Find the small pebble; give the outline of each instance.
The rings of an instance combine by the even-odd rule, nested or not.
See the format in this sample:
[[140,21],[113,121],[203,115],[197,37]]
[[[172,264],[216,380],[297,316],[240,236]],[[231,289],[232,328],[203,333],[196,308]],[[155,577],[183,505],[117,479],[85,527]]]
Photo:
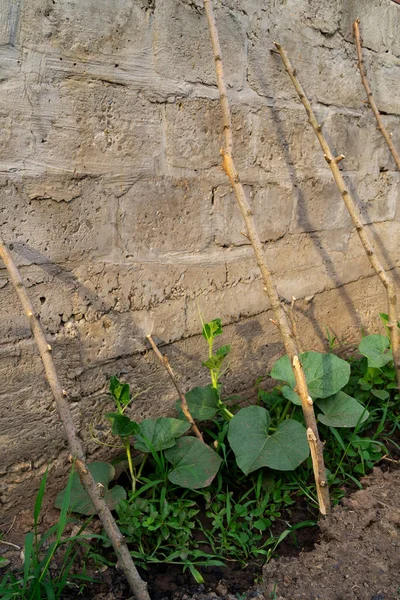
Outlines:
[[228,591],[228,590],[225,584],[221,582],[220,582],[216,588],[216,594],[217,592],[218,596],[223,597],[227,595]]

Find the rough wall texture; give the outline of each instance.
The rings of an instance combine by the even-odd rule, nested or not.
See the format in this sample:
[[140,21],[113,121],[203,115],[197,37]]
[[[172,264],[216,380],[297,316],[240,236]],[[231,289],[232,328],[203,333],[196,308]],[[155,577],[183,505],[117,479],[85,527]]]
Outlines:
[[[154,356],[146,351],[143,335],[151,330],[163,343],[186,388],[206,381],[199,362],[204,352],[200,334],[199,306],[207,318],[223,317],[225,339],[233,344],[227,380],[229,392],[248,389],[282,351],[247,239],[241,235],[242,223],[220,164],[221,120],[207,26],[201,0],[4,0],[0,1],[0,231],[13,250],[43,324],[49,334],[64,385],[71,394],[73,412],[85,438],[92,416],[108,410],[107,381],[110,375],[121,372],[136,390],[151,388],[136,401],[135,416],[158,415],[171,409],[175,394]],[[366,63],[379,106],[396,142],[400,147],[400,7],[386,0],[214,0],[232,106],[238,166],[255,210],[260,232],[282,296],[300,298],[299,314],[306,347],[322,348],[326,324],[343,339],[356,340],[361,326],[378,329],[377,312],[385,306],[384,295],[370,268],[315,139],[278,57],[270,52],[274,39],[285,45],[334,148],[347,156],[342,166],[379,253],[394,272],[398,261],[400,176],[364,102],[351,30],[353,19],[361,16]],[[0,501],[5,515],[32,504],[32,494],[47,462],[54,465],[54,488],[66,458],[64,438],[25,319],[3,269],[0,278],[1,459],[0,464]],[[88,439],[90,452],[97,447]]]

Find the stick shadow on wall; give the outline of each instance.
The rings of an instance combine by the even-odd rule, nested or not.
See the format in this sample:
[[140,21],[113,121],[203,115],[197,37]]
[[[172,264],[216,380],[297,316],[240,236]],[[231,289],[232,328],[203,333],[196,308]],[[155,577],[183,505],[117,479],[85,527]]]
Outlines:
[[390,273],[394,280],[397,288],[400,288],[400,276],[399,276],[396,258],[391,256],[390,255],[385,244],[377,230],[376,225],[371,218],[367,205],[363,202],[358,193],[357,188],[353,181],[349,178],[345,177],[346,183],[357,202],[358,209],[364,223],[368,224],[368,229],[371,234],[375,246],[377,247],[379,254],[384,259],[385,266]]
[[[286,137],[279,109],[272,94],[269,94],[269,87],[262,73],[258,71],[257,75],[260,81],[263,81],[263,85],[265,92],[265,97],[271,101],[271,114],[278,138],[281,143],[282,155],[287,167],[293,189],[297,191],[297,209],[299,212],[299,220],[305,231],[309,233],[310,238],[316,250],[320,255],[325,266],[328,276],[332,281],[339,294],[343,304],[354,322],[360,330],[362,323],[360,317],[350,296],[344,287],[344,282],[338,275],[336,271],[335,266],[328,252],[323,246],[320,238],[318,234],[315,230],[315,224],[311,223],[306,199],[302,190],[302,183],[297,173],[294,160],[291,152],[290,145]],[[303,313],[312,325],[316,335],[326,347],[327,343],[326,337],[317,319],[314,314],[314,308],[311,302],[309,309],[302,310],[296,305],[295,310]],[[340,202],[340,197],[338,193],[338,199]]]
[[[65,288],[73,289],[86,304],[103,315],[108,312],[104,306],[104,300],[99,297],[97,293],[90,289],[72,272],[63,266],[55,263],[40,251],[27,244],[20,242],[12,242],[9,247],[14,253],[30,263],[39,267],[51,277],[60,281],[65,294]],[[157,336],[154,330],[154,338],[159,346],[168,349],[168,354],[176,364],[188,362],[197,363],[201,360],[201,352],[197,355],[188,352],[180,345],[179,347]],[[124,359],[131,355],[139,355],[149,351],[150,346],[145,339],[146,334],[151,332],[147,331],[137,323],[137,328],[132,321],[132,336],[143,340],[143,349],[123,357],[117,355],[112,358],[100,359],[91,365],[96,368],[115,361],[116,365],[120,359]],[[85,371],[91,367],[85,362],[85,350],[79,328],[76,328],[76,342],[79,349],[79,363],[81,371]],[[30,332],[29,325],[18,333],[19,337],[24,337]],[[125,368],[121,370],[116,369],[117,375],[129,373]],[[148,377],[154,378],[154,373],[150,371]],[[75,383],[79,383],[79,378],[74,377]],[[38,312],[40,317],[40,308]]]

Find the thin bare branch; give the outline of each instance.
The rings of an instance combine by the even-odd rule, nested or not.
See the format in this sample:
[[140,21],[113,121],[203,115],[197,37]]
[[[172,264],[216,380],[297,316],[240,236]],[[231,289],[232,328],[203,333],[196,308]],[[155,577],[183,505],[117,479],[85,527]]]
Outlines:
[[[231,114],[224,75],[220,43],[212,7],[211,0],[203,0],[206,15],[209,27],[214,57],[217,83],[220,96],[224,129],[224,146],[221,152],[223,159],[223,167],[229,179],[246,226],[248,238],[252,246],[268,297],[287,353],[292,363],[295,356],[299,354],[297,346],[292,334],[287,315],[282,307],[271,271],[268,266],[263,247],[255,223],[250,205],[246,197],[233,157],[233,140],[231,118]],[[325,468],[323,458],[323,448],[319,436],[313,406],[309,404],[305,397],[302,397],[302,408],[307,428],[312,430],[316,439],[317,458],[312,455],[315,462],[314,469],[317,481],[326,481]],[[330,509],[329,491],[327,487],[322,488],[324,501],[320,503],[320,512],[324,515],[328,513]],[[298,371],[294,371],[298,388],[301,383],[299,379]],[[298,369],[302,370],[300,362]]]
[[294,308],[296,299],[293,295],[291,300],[290,307],[287,307],[284,303],[283,306],[285,311],[289,318],[291,325],[292,335],[296,343],[298,349],[301,354],[304,351],[302,345],[298,332],[297,324],[294,312]]
[[67,393],[62,387],[53,361],[51,345],[47,342],[41,325],[28,295],[21,276],[8,249],[0,237],[0,256],[8,272],[11,282],[15,289],[28,320],[43,364],[47,380],[53,394],[61,421],[64,427],[71,454],[69,459],[74,462],[83,486],[90,498],[118,558],[118,563],[126,578],[137,600],[150,600],[146,583],[141,579],[133,562],[129,550],[115,521],[101,494],[101,491],[88,469],[82,444],[75,426],[67,399]]
[[0,540],[0,544],[8,545],[9,546],[14,548],[18,550],[21,550],[21,547],[12,543],[8,542],[4,540]]
[[280,44],[275,43],[283,63],[305,109],[310,123],[314,130],[324,154],[325,159],[331,170],[333,177],[352,220],[370,263],[386,290],[388,307],[388,324],[396,372],[397,386],[400,391],[400,363],[399,340],[399,330],[397,324],[397,298],[393,281],[378,258],[365,227],[362,223],[358,213],[355,200],[346,185],[334,155],[331,150],[304,90],[301,85],[286,53]]
[[360,28],[359,30],[360,19],[356,19],[353,24],[353,30],[356,44],[358,60],[357,65],[360,72],[361,80],[366,92],[368,102],[377,122],[378,128],[381,132],[387,144],[395,162],[398,170],[400,171],[400,156],[389,133],[383,123],[382,118],[374,98],[367,76],[362,51]]
[[177,380],[172,368],[169,363],[168,359],[166,355],[162,355],[153,339],[151,335],[146,336],[150,343],[156,355],[165,368],[177,391],[181,401],[181,408],[186,418],[191,425],[193,431],[197,438],[203,442],[203,437],[194,420],[191,414],[187,404],[186,398]]

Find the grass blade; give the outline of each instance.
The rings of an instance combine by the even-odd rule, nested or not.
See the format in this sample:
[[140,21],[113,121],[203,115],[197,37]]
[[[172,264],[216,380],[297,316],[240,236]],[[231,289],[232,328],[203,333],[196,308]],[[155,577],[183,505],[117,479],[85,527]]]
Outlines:
[[74,465],[73,465],[70,472],[61,509],[58,525],[57,531],[56,538],[57,543],[59,543],[68,521],[68,509],[70,505],[71,492],[73,480],[74,470]]
[[34,509],[34,523],[35,527],[37,526],[43,501],[45,490],[47,480],[48,470],[47,468],[42,478],[36,498]]
[[36,565],[39,561],[39,555],[38,532],[38,526],[40,513],[45,492],[46,485],[48,473],[48,468],[47,468],[41,480],[38,492],[36,497],[34,509],[34,546],[36,561]]
[[30,573],[31,567],[31,562],[33,550],[34,542],[34,532],[28,532],[25,537],[24,552],[24,567],[23,584],[25,589],[27,587],[28,579]]
[[[46,581],[42,583],[43,588],[45,589],[46,593],[47,600],[56,600],[55,597],[55,595],[52,583],[48,581]],[[41,598],[41,595],[39,595],[39,598]]]

